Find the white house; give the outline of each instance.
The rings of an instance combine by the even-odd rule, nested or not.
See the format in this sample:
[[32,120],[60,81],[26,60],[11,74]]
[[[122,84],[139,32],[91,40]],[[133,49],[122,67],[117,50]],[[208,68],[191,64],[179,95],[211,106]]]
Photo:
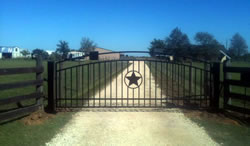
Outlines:
[[83,56],[86,54],[84,52],[74,51],[70,51],[68,54],[67,58],[74,58]]
[[0,46],[0,59],[3,58],[16,58],[23,57],[23,55],[21,53],[21,49],[19,47],[13,46]]

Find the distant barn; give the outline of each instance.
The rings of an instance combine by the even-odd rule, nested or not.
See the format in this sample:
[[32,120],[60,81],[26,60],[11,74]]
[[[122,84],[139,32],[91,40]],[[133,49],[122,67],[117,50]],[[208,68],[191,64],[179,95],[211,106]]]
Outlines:
[[[108,54],[99,55],[99,60],[115,60],[118,59],[116,60],[120,59],[120,53],[110,53],[112,54]],[[100,53],[98,54],[102,53],[113,52],[112,50],[101,48],[95,48],[94,52],[95,51],[98,51]]]
[[[101,48],[97,47],[99,48],[95,48],[94,51],[97,51],[99,54],[98,59],[101,60],[119,60],[123,54],[117,53],[114,52],[114,51],[107,49]],[[90,58],[88,57],[84,58],[87,60]],[[106,54],[100,54],[102,53],[108,53]]]

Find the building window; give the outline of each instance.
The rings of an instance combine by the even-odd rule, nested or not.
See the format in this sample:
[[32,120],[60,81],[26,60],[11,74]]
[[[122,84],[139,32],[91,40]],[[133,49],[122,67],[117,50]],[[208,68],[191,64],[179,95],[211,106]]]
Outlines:
[[18,52],[18,48],[16,48],[15,51]]

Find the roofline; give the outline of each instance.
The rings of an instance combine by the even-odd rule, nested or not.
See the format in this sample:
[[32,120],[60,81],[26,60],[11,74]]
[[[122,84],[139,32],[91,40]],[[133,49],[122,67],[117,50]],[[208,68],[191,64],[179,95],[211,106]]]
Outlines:
[[224,51],[220,50],[221,53],[230,59],[231,59],[231,57],[227,55]]
[[109,51],[113,52],[113,50],[107,49],[101,47],[97,47],[94,49],[98,48]]

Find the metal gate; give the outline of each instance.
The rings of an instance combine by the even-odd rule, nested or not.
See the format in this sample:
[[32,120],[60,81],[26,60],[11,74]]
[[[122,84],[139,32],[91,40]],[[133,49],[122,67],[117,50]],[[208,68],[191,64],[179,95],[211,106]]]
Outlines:
[[[124,57],[117,60],[81,60],[81,58],[56,62],[54,72],[55,79],[53,88],[55,89],[53,93],[55,97],[54,102],[56,109],[65,108],[104,108],[108,107],[127,108],[140,108],[179,107],[206,108],[210,106],[213,89],[212,84],[213,86],[212,73],[210,70],[211,66],[209,62],[194,61],[183,58],[179,58],[171,61],[165,56],[163,57]],[[147,53],[149,52],[128,51],[126,52],[109,52],[112,53]],[[101,56],[108,53],[102,53]]]

